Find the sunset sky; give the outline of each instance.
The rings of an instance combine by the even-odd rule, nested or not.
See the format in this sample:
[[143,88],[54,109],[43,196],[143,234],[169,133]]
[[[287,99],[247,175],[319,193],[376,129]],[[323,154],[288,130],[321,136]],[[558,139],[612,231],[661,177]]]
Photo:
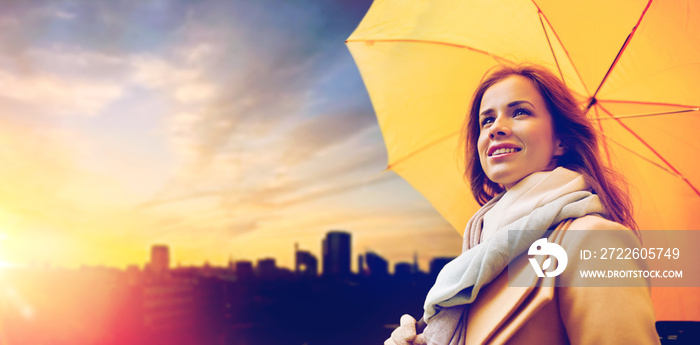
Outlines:
[[231,257],[235,260],[275,257],[281,266],[292,267],[294,244],[319,256],[322,239],[327,231],[339,228],[353,233],[353,256],[370,249],[394,262],[411,260],[417,250],[423,269],[432,256],[458,255],[461,245],[460,236],[419,194],[393,172],[385,172],[386,154],[379,128],[361,78],[344,42],[369,8],[370,0],[99,1],[2,1],[0,21],[0,263],[70,267],[103,265],[122,268],[130,264],[145,264],[151,244],[169,244],[173,265],[225,264]]

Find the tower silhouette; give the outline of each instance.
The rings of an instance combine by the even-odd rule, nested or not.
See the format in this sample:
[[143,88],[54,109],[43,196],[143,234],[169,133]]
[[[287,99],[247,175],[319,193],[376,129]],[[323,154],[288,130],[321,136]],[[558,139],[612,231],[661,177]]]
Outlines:
[[169,249],[167,245],[152,245],[151,252],[150,261],[148,266],[150,271],[154,273],[161,273],[169,271]]
[[345,277],[350,275],[351,255],[351,234],[343,231],[330,231],[326,236],[322,243],[323,255],[323,276]]

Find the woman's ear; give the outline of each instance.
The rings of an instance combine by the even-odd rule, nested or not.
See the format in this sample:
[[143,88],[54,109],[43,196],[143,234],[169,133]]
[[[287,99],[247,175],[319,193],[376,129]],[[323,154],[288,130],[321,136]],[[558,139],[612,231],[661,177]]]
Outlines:
[[554,156],[562,156],[566,152],[566,148],[564,144],[558,139],[555,140],[555,145]]

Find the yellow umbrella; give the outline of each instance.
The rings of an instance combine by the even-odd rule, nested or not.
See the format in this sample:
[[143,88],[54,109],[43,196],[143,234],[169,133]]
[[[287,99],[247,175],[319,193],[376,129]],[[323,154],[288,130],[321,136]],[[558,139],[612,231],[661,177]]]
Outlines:
[[541,0],[500,1],[456,0],[375,0],[365,17],[347,41],[371,98],[388,151],[388,167],[410,183],[461,233],[468,220],[478,207],[463,176],[464,165],[459,146],[460,131],[472,93],[486,71],[500,62],[530,62],[544,65],[555,71],[576,94],[603,135],[601,150],[608,164],[624,174],[630,183],[636,219],[641,229],[700,229],[700,132],[700,81],[700,3],[696,1],[619,1],[601,0],[579,1]]

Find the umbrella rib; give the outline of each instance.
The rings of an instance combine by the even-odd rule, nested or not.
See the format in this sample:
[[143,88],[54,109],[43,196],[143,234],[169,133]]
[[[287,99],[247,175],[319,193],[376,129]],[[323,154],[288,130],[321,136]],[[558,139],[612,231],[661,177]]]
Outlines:
[[631,149],[616,141],[610,137],[603,134],[604,138],[617,145],[623,149],[643,160],[653,165],[674,176],[686,180],[683,176],[674,172],[667,168],[645,157]]
[[422,43],[442,45],[448,46],[452,47],[463,48],[482,54],[490,56],[496,60],[503,61],[510,63],[514,63],[513,61],[494,54],[489,52],[468,46],[452,43],[436,41],[429,40],[409,39],[354,39],[350,40],[346,40],[345,43],[350,43],[363,42],[367,44],[374,44],[375,42],[390,43]]
[[700,197],[700,191],[672,165],[660,154],[635,132],[630,128],[623,123],[620,119],[614,118],[614,115],[606,109],[601,105],[599,105],[600,109],[602,110],[615,120],[616,122],[631,134],[641,143],[645,146],[665,164],[670,169],[677,175],[682,178],[695,193]]
[[600,100],[600,102],[611,103],[634,104],[644,105],[661,106],[679,107],[684,108],[691,109],[695,109],[699,108],[698,106],[694,105],[686,105],[669,103],[653,102],[638,101],[616,100]]
[[[603,145],[608,163],[609,166],[612,166],[612,162],[610,156],[609,148],[606,141],[603,141]],[[605,135],[604,132],[598,111],[597,107],[593,110],[595,110],[597,123],[598,123],[599,130],[602,135]]]
[[[541,22],[543,17],[551,29],[555,37],[564,51],[579,80],[585,89],[586,93],[590,94],[590,93],[579,71],[565,46],[564,45],[556,31],[547,17],[536,2],[532,0],[533,4],[535,5],[538,10],[538,12],[541,16],[540,20]],[[562,81],[564,81],[563,74],[562,76]],[[549,43],[549,39],[547,36],[548,41]],[[558,62],[557,65],[559,67]],[[545,32],[546,35],[546,29]],[[551,43],[550,46],[551,49]],[[555,59],[556,62],[556,56]]]
[[559,62],[557,58],[552,45],[543,20],[543,13],[538,9],[538,15],[544,34],[555,62],[562,81],[565,85],[567,83],[566,82],[560,67]]
[[619,115],[612,115],[609,117],[597,117],[593,119],[597,120],[606,120],[626,118],[634,118],[654,116],[663,115],[668,115],[682,113],[700,111],[700,107],[697,108],[673,111],[662,112],[646,113],[637,114]]
[[386,170],[390,170],[396,166],[402,163],[412,157],[442,142],[443,142],[460,133],[460,131],[456,131],[451,133],[428,144],[424,146],[419,149],[414,151],[409,154],[402,157],[396,160],[392,163],[387,165]]
[[[641,22],[648,10],[653,0],[649,0],[645,8],[639,18],[637,22],[628,35],[626,39],[606,73],[592,96],[594,100],[598,93],[606,81],[610,74],[629,44],[629,43],[634,36]],[[590,108],[595,102],[588,103]]]

